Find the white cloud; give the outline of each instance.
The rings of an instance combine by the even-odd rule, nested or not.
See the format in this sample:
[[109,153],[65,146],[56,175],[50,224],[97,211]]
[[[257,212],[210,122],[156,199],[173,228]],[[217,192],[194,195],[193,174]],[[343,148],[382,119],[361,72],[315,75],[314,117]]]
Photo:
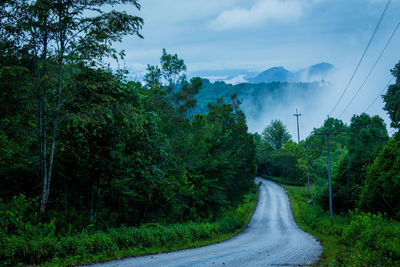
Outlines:
[[224,11],[217,16],[210,24],[211,28],[218,30],[236,29],[256,27],[261,25],[270,21],[285,22],[290,22],[298,19],[303,15],[304,5],[309,1],[299,0],[258,0],[253,6],[247,9],[246,8],[238,7]]
[[203,78],[207,79],[211,82],[213,83],[217,81],[222,81],[228,84],[237,85],[235,84],[244,83],[248,81],[245,79],[245,75],[241,74],[240,75],[234,76],[204,76]]
[[213,83],[217,81],[222,81],[228,79],[228,76],[204,76],[203,78],[207,79],[211,82]]
[[224,82],[230,84],[235,85],[241,83],[245,83],[248,81],[245,79],[245,75],[237,75],[239,76],[232,77],[228,79],[224,80]]

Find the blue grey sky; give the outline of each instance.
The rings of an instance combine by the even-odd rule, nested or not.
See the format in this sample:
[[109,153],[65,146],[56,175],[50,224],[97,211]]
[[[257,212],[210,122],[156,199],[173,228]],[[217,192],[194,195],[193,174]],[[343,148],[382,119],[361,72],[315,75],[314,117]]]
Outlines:
[[[185,60],[189,72],[209,72],[225,70],[237,70],[262,71],[275,66],[281,66],[294,71],[321,62],[327,62],[335,65],[338,71],[333,79],[334,87],[319,103],[315,103],[315,108],[321,116],[315,116],[303,129],[305,135],[312,129],[311,125],[318,126],[329,113],[355,68],[385,6],[387,0],[201,0],[141,0],[142,10],[137,11],[128,7],[127,11],[141,16],[145,23],[142,33],[145,39],[139,39],[133,36],[124,38],[124,43],[117,45],[126,51],[126,66],[133,75],[143,73],[147,64],[158,64],[162,48],[166,48],[169,53],[176,53]],[[400,60],[400,30],[399,30],[366,85],[342,119],[348,122],[352,114],[362,112],[391,78],[389,70]],[[360,69],[338,109],[339,114],[358,88],[396,26],[400,21],[400,0],[393,0],[388,12]],[[387,117],[382,110],[383,103],[380,98],[368,112],[383,116],[388,123]],[[303,114],[306,121],[307,114]]]

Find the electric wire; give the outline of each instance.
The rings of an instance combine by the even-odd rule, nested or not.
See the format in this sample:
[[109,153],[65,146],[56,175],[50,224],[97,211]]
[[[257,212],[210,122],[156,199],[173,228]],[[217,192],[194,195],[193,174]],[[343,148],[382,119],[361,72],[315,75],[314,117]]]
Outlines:
[[361,64],[378,30],[383,20],[384,16],[385,16],[390,5],[392,1],[393,0],[388,0],[388,1],[382,14],[378,22],[370,39],[358,63],[356,68],[353,73],[347,85],[343,91],[340,97],[334,106],[330,113],[332,115],[335,111],[337,107],[341,101],[351,83]]
[[378,99],[381,95],[382,97],[383,92],[387,89],[390,84],[394,79],[394,77],[392,77],[385,87],[382,89],[376,97],[369,105],[364,111],[364,113],[366,113]]
[[377,65],[387,48],[389,44],[393,38],[398,29],[400,25],[400,21],[395,28],[393,32],[387,42],[384,48],[378,57],[373,66],[366,77],[361,85],[353,96],[350,101],[338,117],[339,118],[341,118],[344,113],[345,113],[352,103],[359,93],[363,88],[367,81]]

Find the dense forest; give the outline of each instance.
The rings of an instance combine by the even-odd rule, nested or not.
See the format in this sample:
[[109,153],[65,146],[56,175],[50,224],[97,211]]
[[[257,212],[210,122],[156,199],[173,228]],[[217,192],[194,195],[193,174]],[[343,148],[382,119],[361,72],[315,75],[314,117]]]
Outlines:
[[[345,245],[345,252],[334,254],[335,261],[328,264],[350,266],[392,266],[400,263],[400,222],[400,137],[398,132],[400,125],[400,62],[390,71],[396,80],[382,97],[385,104],[384,108],[391,120],[390,127],[397,129],[393,136],[389,137],[386,126],[382,118],[363,113],[352,117],[349,126],[339,119],[329,118],[318,128],[299,144],[293,142],[283,123],[275,119],[265,129],[262,134],[256,134],[257,173],[264,177],[288,185],[306,185],[308,169],[312,185],[311,194],[305,194],[301,200],[300,222],[306,224],[305,228],[324,238],[338,240],[336,246]],[[332,193],[334,218],[329,218],[328,165],[327,137],[316,133],[334,132],[338,134],[330,136],[330,160],[332,175]],[[312,207],[305,203],[312,198]]]
[[[147,248],[156,243],[162,246],[204,238],[234,230],[246,223],[235,218],[212,225],[240,205],[253,188],[256,168],[254,137],[247,132],[246,120],[236,97],[232,96],[229,103],[220,100],[208,106],[207,115],[189,113],[196,105],[195,96],[203,86],[201,78],[186,79],[184,60],[163,50],[159,66],[148,66],[144,84],[127,80],[125,70],[112,70],[106,62],[123,58],[124,52],[115,50],[112,44],[127,35],[141,36],[143,20],[139,17],[116,11],[103,12],[111,5],[129,3],[140,9],[137,0],[123,1],[2,1],[0,5],[0,228],[0,264],[13,265],[18,263],[33,264],[70,256],[72,261],[63,264],[83,263],[85,254],[115,252],[117,248]],[[205,222],[199,226],[183,226],[165,229],[158,224]],[[130,235],[128,229],[119,227],[134,227]],[[140,239],[138,233],[147,236]],[[246,218],[252,213],[246,211]],[[158,223],[147,227],[148,223]]]
[[162,51],[159,65],[148,65],[143,83],[129,80],[127,70],[110,68],[110,63],[124,60],[125,52],[116,50],[115,44],[130,34],[142,39],[143,18],[113,9],[121,4],[129,4],[139,11],[141,7],[137,0],[39,0],[35,1],[6,0],[0,2],[0,265],[74,265],[198,246],[229,238],[246,226],[255,207],[256,197],[255,175],[293,186],[305,185],[309,172],[312,185],[311,192],[301,199],[301,220],[315,231],[335,237],[338,243],[354,250],[335,256],[335,265],[395,265],[400,262],[400,134],[400,61],[392,70],[395,81],[383,96],[386,110],[397,133],[390,137],[382,117],[365,114],[354,115],[348,125],[336,118],[328,118],[315,132],[338,132],[330,141],[334,217],[328,217],[327,153],[326,137],[312,133],[298,144],[292,138],[280,120],[273,120],[261,134],[249,134],[245,115],[258,116],[250,111],[259,108],[266,101],[280,101],[282,94],[300,98],[315,93],[322,93],[328,84],[324,82],[304,83],[275,82],[271,83],[229,85],[222,82],[213,83],[201,78],[186,79],[186,64],[177,55]]

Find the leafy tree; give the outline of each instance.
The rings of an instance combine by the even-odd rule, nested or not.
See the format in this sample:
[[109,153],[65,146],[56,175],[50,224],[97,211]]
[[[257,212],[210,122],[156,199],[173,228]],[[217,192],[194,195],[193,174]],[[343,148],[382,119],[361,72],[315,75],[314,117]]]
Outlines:
[[389,215],[398,219],[400,218],[400,199],[399,195],[400,185],[400,141],[397,137],[390,140],[386,146],[381,150],[371,165],[368,165],[365,183],[361,190],[359,206],[362,210],[367,211],[386,213]]
[[[134,34],[141,36],[139,32],[143,23],[141,18],[113,10],[105,13],[101,8],[107,5],[113,5],[129,3],[139,9],[141,7],[136,0],[100,1],[87,0],[83,1],[62,0],[52,1],[48,0],[28,1],[16,0],[7,0],[2,2],[1,24],[2,32],[8,37],[14,45],[25,51],[34,60],[34,67],[32,73],[36,79],[39,100],[38,107],[39,114],[40,160],[42,183],[42,194],[40,210],[44,212],[48,203],[55,151],[57,139],[57,132],[62,110],[62,106],[64,94],[63,90],[69,81],[65,73],[66,62],[85,61],[93,65],[105,56],[117,58],[118,54],[111,44],[116,41],[121,41],[123,36],[129,34]],[[95,15],[91,17],[87,16],[89,11]]]
[[262,134],[262,136],[265,142],[269,144],[273,149],[277,150],[281,148],[287,141],[291,139],[291,135],[288,132],[285,125],[279,120],[272,120],[270,124],[264,130]]
[[[359,198],[360,188],[363,184],[365,180],[366,171],[368,166],[373,160],[382,147],[388,141],[388,136],[385,124],[382,118],[375,116],[371,117],[364,113],[360,115],[354,115],[351,120],[348,135],[348,142],[347,144],[348,152],[345,156],[340,158],[340,160],[334,169],[332,186],[333,194],[333,199],[334,209],[338,212],[343,212],[355,208]],[[325,199],[328,191],[324,190]]]
[[[40,180],[36,179],[37,158],[36,154],[37,148],[37,136],[34,127],[36,97],[31,91],[31,78],[28,69],[23,66],[20,60],[15,59],[14,66],[6,66],[0,63],[0,178],[0,198],[7,200],[11,199],[17,192],[25,194],[31,197],[36,195],[32,193],[32,189],[39,190]],[[33,179],[28,179],[28,177],[33,177]]]
[[391,71],[392,75],[396,78],[396,83],[389,86],[389,87],[385,95],[383,95],[383,99],[385,103],[385,105],[383,109],[389,114],[391,121],[391,127],[398,129],[400,128],[400,61]]
[[270,154],[273,150],[270,144],[267,143],[263,140],[261,135],[257,133],[254,134],[254,139],[256,146],[256,155],[257,171],[257,175],[260,176],[268,173],[268,154]]
[[178,55],[176,54],[173,55],[166,52],[166,49],[163,49],[162,55],[160,60],[162,73],[163,78],[167,81],[168,85],[172,89],[177,84],[181,82],[185,79],[185,75],[182,73],[186,71],[186,65],[185,65],[183,60],[178,58]]
[[304,181],[306,167],[305,162],[305,152],[304,148],[300,145],[290,140],[284,144],[281,149],[277,150],[271,150],[265,155],[266,159],[266,170],[263,174],[275,177],[284,178],[289,179],[293,181]]
[[258,175],[266,175],[284,178],[288,178],[294,181],[302,181],[305,176],[306,165],[305,152],[304,147],[291,141],[290,136],[282,122],[278,120],[273,120],[269,126],[264,130],[262,136],[256,135],[256,145],[257,157]]
[[[36,25],[44,36],[47,30],[49,34],[46,57],[42,57],[43,43],[37,56],[25,42],[31,36],[22,29],[18,34],[26,34],[21,41],[0,39],[0,107],[0,177],[0,209],[18,206],[16,213],[0,210],[1,215],[8,214],[5,219],[0,218],[1,233],[23,235],[25,229],[46,232],[47,226],[55,234],[69,234],[87,227],[101,229],[125,225],[138,225],[149,222],[179,222],[191,220],[216,220],[230,206],[236,206],[253,184],[255,172],[255,148],[253,135],[247,132],[246,120],[236,96],[232,96],[229,103],[222,100],[210,105],[208,114],[189,116],[196,104],[195,96],[202,86],[202,79],[196,78],[187,81],[183,72],[185,63],[175,55],[168,55],[165,50],[161,59],[165,66],[150,68],[155,73],[145,85],[127,80],[125,71],[113,71],[101,65],[99,60],[87,60],[78,48],[80,42],[76,42],[76,51],[65,45],[63,60],[59,61],[59,48],[53,46],[58,42],[59,30],[52,27],[59,22],[47,26],[47,19],[40,17],[42,23]],[[40,208],[39,195],[42,177],[37,173],[41,162],[36,158],[43,151],[47,160],[54,158],[52,165],[51,198],[48,198],[50,179],[43,190],[47,193],[46,214],[38,216],[35,210]],[[37,8],[33,2],[25,2],[38,12],[45,10],[58,17],[53,5],[71,3],[66,1],[42,1]],[[46,132],[45,142],[36,142]],[[45,117],[37,116],[41,108]],[[12,38],[12,32],[9,27],[6,32]],[[19,221],[13,219],[15,213]]]
[[147,72],[144,77],[144,80],[148,88],[159,88],[162,86],[161,81],[162,76],[161,71],[161,69],[157,66],[148,65],[146,71],[147,69]]
[[76,83],[68,90],[74,95],[73,100],[66,105],[67,118],[61,134],[59,169],[58,175],[62,177],[56,187],[64,191],[56,194],[62,198],[57,203],[61,203],[65,193],[67,198],[73,207],[86,207],[80,211],[86,213],[85,219],[90,219],[82,224],[93,223],[100,219],[104,225],[110,219],[127,224],[136,224],[153,218],[154,209],[163,209],[163,215],[175,204],[171,195],[178,195],[185,189],[185,182],[182,177],[168,177],[167,173],[169,157],[163,149],[165,145],[165,136],[160,130],[160,121],[156,114],[143,110],[141,96],[138,90],[139,84],[121,81],[119,77],[105,70],[94,70],[83,68],[74,79]]
[[[376,157],[371,165],[367,168],[365,184],[362,186],[359,207],[363,210],[375,212],[384,212],[398,219],[400,218],[400,210],[398,194],[399,188],[399,152],[400,144],[398,135],[395,135],[383,148]],[[400,128],[400,111],[399,107],[400,103],[400,61],[391,71],[396,80],[395,84],[390,85],[385,95],[382,96],[385,103],[384,110],[388,111],[391,121],[391,126],[398,129]]]

